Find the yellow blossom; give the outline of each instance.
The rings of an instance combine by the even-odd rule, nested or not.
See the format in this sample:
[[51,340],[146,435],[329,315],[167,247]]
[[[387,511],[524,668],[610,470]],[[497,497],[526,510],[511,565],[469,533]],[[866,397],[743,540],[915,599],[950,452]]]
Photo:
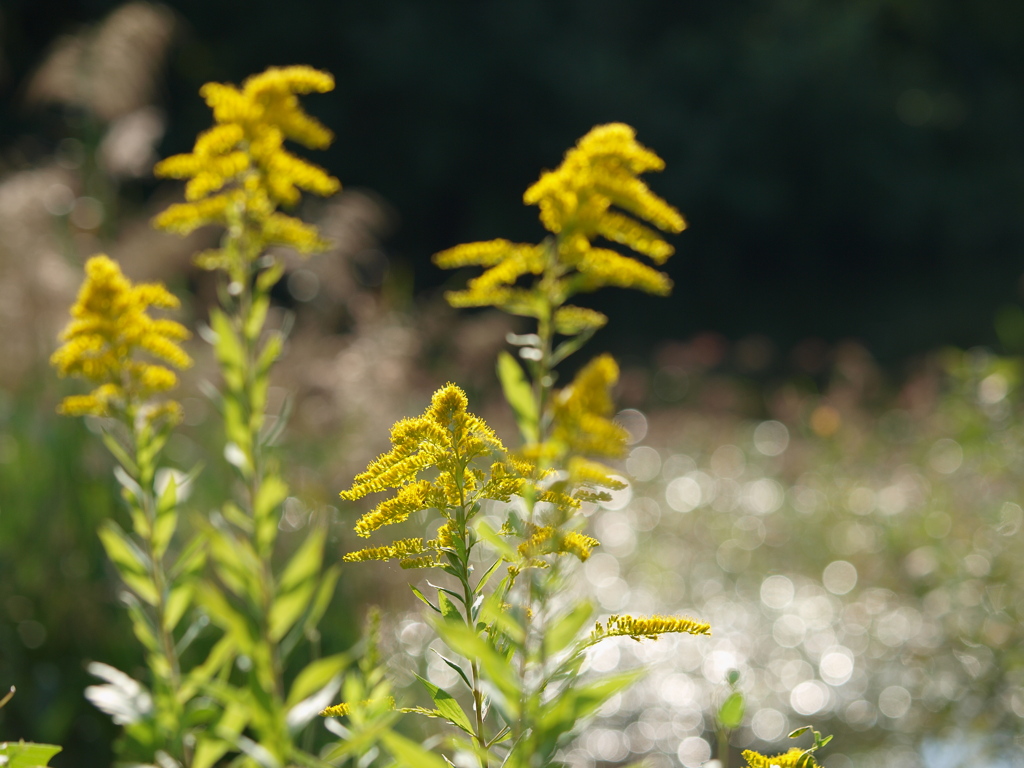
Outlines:
[[601,544],[597,540],[589,536],[572,531],[565,531],[552,526],[544,526],[528,525],[527,538],[518,548],[520,555],[525,559],[530,560],[545,554],[572,554],[582,561],[586,561],[590,556],[593,548]]
[[[97,386],[90,394],[68,396],[57,410],[67,415],[114,415],[145,404],[155,396],[173,388],[177,382],[175,372],[155,359],[179,369],[190,367],[192,361],[178,344],[191,335],[180,323],[166,319],[154,319],[148,315],[149,307],[178,308],[178,299],[159,284],[133,285],[122,273],[117,263],[103,254],[90,258],[85,267],[86,278],[71,309],[72,319],[61,334],[62,346],[51,356],[51,363],[62,377],[71,376],[85,379]],[[178,404],[166,402],[150,406],[149,418],[178,415]]]
[[305,254],[328,247],[314,226],[277,211],[278,206],[294,206],[304,191],[326,197],[340,190],[340,182],[322,169],[285,150],[284,143],[288,139],[311,149],[326,149],[334,135],[323,125],[302,110],[297,95],[315,92],[324,93],[334,89],[334,79],[328,74],[303,65],[271,69],[247,79],[240,88],[228,84],[206,83],[199,92],[213,111],[216,125],[199,135],[191,153],[172,156],[157,164],[154,172],[159,176],[186,179],[185,202],[171,206],[154,220],[157,227],[183,235],[203,225],[214,224],[246,233],[233,248],[204,253],[197,263],[207,269],[232,268],[235,260],[252,261],[269,245],[288,245]]
[[378,706],[382,706],[387,709],[395,709],[396,705],[394,698],[390,696],[383,698],[371,699],[365,700],[354,705],[345,702],[335,705],[327,707],[319,712],[319,715],[323,717],[341,717],[349,715],[354,708],[365,708]]
[[612,615],[605,624],[597,622],[590,639],[594,641],[613,636],[628,636],[635,640],[648,639],[656,640],[659,635],[669,633],[686,633],[696,635],[710,635],[710,625],[687,617],[674,617],[657,615],[635,618],[629,615]]
[[611,355],[601,355],[583,367],[569,385],[554,392],[551,403],[550,432],[548,439],[542,443],[529,445],[524,448],[525,457],[539,466],[565,468],[565,481],[554,489],[569,487],[576,507],[580,501],[604,501],[610,498],[604,490],[620,490],[626,485],[615,477],[612,468],[587,457],[618,458],[623,454],[628,433],[611,418],[614,411],[611,389],[618,380],[618,367]]
[[[685,221],[678,211],[659,197],[638,177],[644,172],[663,170],[664,162],[654,153],[637,142],[632,127],[619,123],[596,126],[568,151],[560,167],[544,173],[524,194],[524,203],[539,206],[541,222],[556,238],[540,245],[516,243],[501,239],[460,245],[435,255],[435,263],[444,269],[478,265],[486,270],[470,282],[465,290],[446,294],[452,306],[496,306],[514,314],[539,317],[544,310],[540,290],[551,305],[561,306],[569,296],[607,286],[631,288],[658,295],[667,295],[671,288],[669,277],[633,257],[593,244],[599,239],[626,247],[661,266],[674,251],[657,230],[676,233],[685,228]],[[559,332],[571,334],[605,324],[599,312],[584,316],[577,313],[564,316]],[[521,279],[530,275],[539,280],[531,287],[523,287]]]
[[[397,492],[360,517],[355,526],[358,536],[368,537],[381,527],[400,523],[417,511],[434,508],[440,511],[444,521],[433,540],[408,539],[351,553],[344,558],[349,561],[398,559],[404,567],[428,567],[439,564],[442,553],[452,547],[455,533],[451,512],[457,508],[468,509],[482,499],[507,501],[522,491],[533,471],[533,464],[510,457],[501,441],[484,421],[468,411],[468,401],[462,389],[450,383],[433,394],[431,403],[420,417],[402,419],[391,428],[392,449],[371,462],[365,471],[354,478],[352,487],[340,494],[345,500],[356,500],[369,494],[391,490]],[[492,458],[487,469],[472,466],[474,461]],[[430,471],[431,478],[420,477]]]
[[773,756],[766,756],[752,750],[745,750],[742,754],[749,768],[818,768],[818,764],[810,753],[798,748],[791,748],[788,752]]

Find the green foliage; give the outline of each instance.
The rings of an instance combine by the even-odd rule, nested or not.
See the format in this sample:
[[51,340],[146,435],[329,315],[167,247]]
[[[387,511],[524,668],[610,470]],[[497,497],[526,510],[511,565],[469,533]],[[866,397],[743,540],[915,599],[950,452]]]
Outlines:
[[5,742],[0,744],[0,758],[3,758],[3,765],[7,768],[44,768],[52,757],[61,751],[61,747],[53,745],[21,742]]

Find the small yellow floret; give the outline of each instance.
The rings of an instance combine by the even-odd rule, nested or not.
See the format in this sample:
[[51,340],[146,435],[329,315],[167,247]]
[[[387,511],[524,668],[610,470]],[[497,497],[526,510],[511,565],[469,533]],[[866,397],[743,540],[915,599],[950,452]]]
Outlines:
[[[89,395],[76,395],[65,398],[58,410],[65,415],[112,415],[143,406],[155,396],[173,388],[177,382],[176,374],[166,366],[141,357],[143,353],[178,369],[188,368],[193,362],[178,344],[191,335],[180,323],[165,319],[153,319],[148,313],[150,307],[177,308],[180,302],[160,284],[133,285],[122,273],[117,263],[101,254],[89,259],[85,267],[86,279],[71,310],[72,319],[60,335],[64,343],[51,357],[51,363],[62,377],[69,376],[86,379],[97,386]],[[154,415],[174,416],[178,407],[165,404],[149,411],[151,419]]]

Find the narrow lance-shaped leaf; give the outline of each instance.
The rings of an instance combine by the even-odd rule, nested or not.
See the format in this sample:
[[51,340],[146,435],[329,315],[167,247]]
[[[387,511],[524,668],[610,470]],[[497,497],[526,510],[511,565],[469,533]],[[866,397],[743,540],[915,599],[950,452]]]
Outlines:
[[296,677],[289,691],[286,703],[288,709],[322,688],[351,663],[350,657],[346,654],[335,654],[312,661]]
[[581,631],[593,615],[593,605],[588,601],[579,601],[569,611],[556,617],[544,638],[545,650],[549,656],[561,652],[579,637]]
[[531,387],[520,365],[510,353],[503,351],[498,355],[497,372],[506,399],[515,413],[517,422],[524,439],[528,444],[538,440],[539,418]]
[[450,722],[467,733],[473,735],[473,727],[468,717],[456,700],[452,696],[442,689],[417,674],[418,679],[428,691],[439,713]]

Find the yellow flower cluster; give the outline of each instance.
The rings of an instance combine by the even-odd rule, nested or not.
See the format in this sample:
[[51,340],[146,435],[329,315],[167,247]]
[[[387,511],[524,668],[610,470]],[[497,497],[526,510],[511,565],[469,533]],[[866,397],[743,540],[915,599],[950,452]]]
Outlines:
[[600,546],[600,542],[589,536],[577,532],[562,530],[552,526],[544,526],[528,525],[528,537],[518,548],[519,554],[526,560],[533,560],[545,554],[573,554],[582,561],[586,561],[590,556],[594,547]]
[[326,245],[315,227],[276,210],[280,206],[293,206],[300,200],[300,189],[326,197],[340,190],[340,182],[321,168],[295,156],[283,147],[287,139],[312,149],[326,148],[334,137],[328,129],[301,109],[297,95],[332,91],[335,80],[328,74],[303,65],[269,69],[246,80],[240,89],[228,84],[208,83],[199,91],[214,113],[215,126],[199,135],[191,153],[172,156],[157,164],[155,175],[189,180],[185,192],[187,203],[173,205],[155,219],[155,226],[182,235],[210,223],[241,231],[244,241],[236,245],[241,254],[219,249],[202,253],[197,260],[205,269],[230,268],[233,258],[255,259],[265,247],[277,244],[290,246],[305,254],[325,249]]
[[[463,290],[446,295],[452,306],[496,306],[512,313],[536,317],[539,311],[536,288],[516,286],[523,276],[544,276],[551,303],[560,307],[569,296],[610,286],[636,289],[658,295],[668,295],[672,283],[666,275],[641,262],[610,249],[592,245],[599,238],[625,246],[661,265],[674,251],[659,232],[637,221],[643,219],[663,231],[676,233],[685,228],[685,221],[678,211],[652,192],[639,177],[642,172],[663,170],[664,162],[653,152],[636,142],[634,129],[620,122],[595,127],[567,152],[562,164],[554,171],[545,172],[524,194],[524,203],[539,206],[542,224],[556,236],[554,241],[536,245],[514,243],[502,239],[464,244],[434,255],[435,263],[442,268],[481,266],[486,270]],[[603,325],[607,319],[599,313],[563,306],[559,332],[567,334]]]
[[644,639],[656,640],[659,635],[670,633],[684,633],[696,635],[710,635],[710,625],[687,617],[673,617],[657,615],[635,618],[629,615],[612,615],[605,624],[597,622],[590,638],[595,641],[614,636],[628,636],[637,641]]
[[749,768],[819,768],[819,763],[815,760],[810,752],[797,748],[791,748],[788,752],[773,756],[766,756],[752,750],[746,750],[741,754],[747,763]]
[[543,443],[526,446],[524,453],[529,460],[543,467],[564,467],[567,471],[566,485],[575,489],[572,495],[576,501],[602,501],[611,498],[601,489],[618,490],[626,486],[612,477],[613,469],[586,457],[617,458],[623,454],[628,433],[610,418],[615,410],[610,390],[618,380],[619,370],[614,358],[606,354],[597,357],[580,370],[568,386],[555,392],[551,404],[551,426],[549,438]]
[[[343,499],[355,500],[372,493],[396,489],[397,493],[362,516],[355,525],[356,533],[364,538],[383,526],[400,523],[419,510],[437,508],[449,522],[442,526],[435,540],[410,539],[352,553],[345,558],[351,561],[401,559],[406,567],[420,567],[434,564],[427,561],[415,561],[415,556],[430,552],[438,554],[451,545],[452,530],[448,510],[467,507],[482,499],[505,501],[520,493],[533,471],[532,465],[508,456],[501,441],[484,421],[467,410],[468,401],[462,389],[450,383],[433,394],[431,403],[421,416],[400,420],[391,430],[392,450],[370,463],[366,470],[355,477],[352,487],[340,494]],[[496,457],[487,470],[473,465],[474,460]],[[419,478],[428,469],[437,473],[432,480]]]
[[[79,377],[98,385],[90,394],[71,396],[64,399],[58,409],[62,414],[107,416],[126,413],[176,385],[178,377],[167,366],[140,358],[143,353],[179,369],[190,367],[192,361],[178,344],[191,335],[180,323],[166,319],[154,319],[148,315],[149,307],[178,308],[179,300],[159,284],[133,285],[122,273],[117,263],[103,254],[89,259],[85,266],[86,278],[71,309],[72,319],[61,334],[62,345],[52,356],[50,361],[61,377]],[[176,403],[166,401],[149,409],[150,419],[162,414],[174,416],[179,408]]]
[[319,712],[319,715],[323,717],[341,717],[349,715],[355,707],[361,708],[367,708],[373,706],[381,706],[387,709],[395,709],[396,705],[394,698],[390,696],[382,699],[369,699],[354,705],[345,702],[339,704],[327,707]]
[[410,538],[396,541],[389,545],[365,548],[343,555],[343,562],[383,561],[397,559],[402,567],[406,569],[435,567],[442,565],[441,553],[454,547],[452,538],[455,527],[451,521],[447,521],[439,528],[436,538],[425,541],[421,538]]

